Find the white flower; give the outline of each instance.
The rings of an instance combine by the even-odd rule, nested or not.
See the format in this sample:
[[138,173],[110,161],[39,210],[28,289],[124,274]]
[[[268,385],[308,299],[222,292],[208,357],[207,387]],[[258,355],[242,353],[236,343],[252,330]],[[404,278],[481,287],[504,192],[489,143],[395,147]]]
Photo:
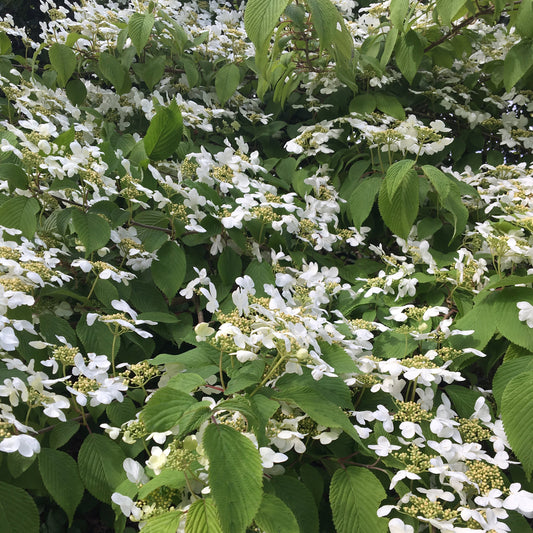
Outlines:
[[533,493],[521,489],[520,483],[512,483],[509,488],[509,496],[504,500],[503,505],[504,508],[510,510],[516,510],[528,518],[533,518]]
[[519,312],[519,317],[518,317],[520,321],[525,321],[530,328],[533,328],[533,306],[528,302],[523,301],[516,303],[517,307],[520,311]]
[[142,514],[142,510],[137,507],[131,498],[116,492],[112,494],[111,500],[116,504],[120,506],[121,511],[126,517],[130,518],[135,521],[137,521],[141,518]]
[[390,487],[389,485],[389,490],[392,490],[396,485],[401,480],[406,478],[414,480],[416,479],[420,479],[422,478],[418,475],[412,472],[405,470],[400,470],[395,474],[391,480]]
[[196,338],[197,342],[201,342],[206,340],[207,338],[208,337],[215,333],[215,330],[208,325],[208,324],[204,322],[199,322],[195,327]]
[[278,453],[274,452],[271,448],[267,447],[260,447],[259,451],[261,455],[262,464],[263,468],[268,469],[273,467],[275,463],[281,463],[287,460],[288,456],[282,453]]
[[368,448],[372,449],[376,454],[381,457],[385,457],[389,455],[392,451],[400,449],[402,446],[392,445],[386,437],[380,436],[377,441],[377,445],[368,445]]
[[136,484],[145,484],[149,480],[144,471],[144,469],[141,464],[134,460],[130,458],[126,458],[123,462],[123,468],[127,476],[129,481]]
[[30,457],[40,452],[40,445],[36,438],[27,435],[21,434],[8,437],[0,442],[0,451],[8,453],[12,453],[16,451],[21,455],[25,457]]
[[153,470],[156,475],[159,475],[167,460],[167,458],[170,452],[170,448],[163,450],[159,447],[152,447],[151,452],[150,458],[146,461],[146,465]]
[[390,520],[388,525],[390,533],[414,533],[414,528],[410,525],[405,524],[400,518],[394,518]]

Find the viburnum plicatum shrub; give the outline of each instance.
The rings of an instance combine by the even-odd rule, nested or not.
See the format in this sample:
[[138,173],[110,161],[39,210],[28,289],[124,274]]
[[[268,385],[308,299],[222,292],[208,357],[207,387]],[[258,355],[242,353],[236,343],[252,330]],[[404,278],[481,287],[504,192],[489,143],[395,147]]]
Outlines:
[[0,533],[123,531],[153,533],[303,533],[528,532],[533,514],[533,236],[533,1],[395,0],[370,4],[353,0],[145,1],[99,4],[94,0],[56,6],[52,0],[41,0],[44,21],[37,43],[7,15],[0,22]]

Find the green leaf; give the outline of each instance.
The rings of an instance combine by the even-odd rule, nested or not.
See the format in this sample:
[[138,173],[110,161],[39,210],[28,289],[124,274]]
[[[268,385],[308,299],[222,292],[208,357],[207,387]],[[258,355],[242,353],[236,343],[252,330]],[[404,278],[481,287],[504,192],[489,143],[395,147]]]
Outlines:
[[75,460],[67,453],[47,448],[43,448],[39,454],[39,469],[44,485],[52,497],[56,502],[66,513],[68,517],[70,526],[72,522],[76,508],[80,502],[84,491],[84,487],[78,471],[78,466]]
[[84,247],[87,255],[96,250],[105,246],[109,242],[111,228],[104,218],[94,213],[86,213],[75,208],[72,212],[72,220],[74,228],[80,240]]
[[64,44],[54,43],[49,50],[49,57],[52,66],[57,73],[57,79],[61,87],[64,87],[67,82],[76,69],[77,61],[76,56],[72,49]]
[[319,529],[319,519],[317,507],[312,493],[303,483],[294,477],[287,475],[272,477],[269,485],[273,487],[275,493],[292,512],[297,521],[300,532],[311,533],[318,533]]
[[333,519],[337,533],[381,533],[387,531],[387,520],[377,517],[377,511],[386,494],[379,480],[366,468],[349,466],[346,470],[338,469],[332,477],[330,488],[330,501],[333,515]]
[[155,20],[154,16],[150,13],[133,13],[130,18],[128,24],[128,34],[135,48],[138,56],[142,52],[149,40]]
[[12,45],[10,39],[4,30],[0,33],[0,55],[6,55],[11,54],[12,50]]
[[255,517],[255,522],[264,533],[300,533],[300,529],[297,520],[289,507],[279,498],[271,494],[265,493],[262,499],[260,508]]
[[504,61],[504,85],[506,90],[509,91],[528,71],[533,65],[533,47],[531,39],[525,39],[516,44],[508,51]]
[[372,113],[375,109],[377,105],[375,95],[371,93],[364,93],[355,96],[352,100],[349,105],[349,111],[363,114]]
[[75,105],[80,105],[84,104],[87,96],[87,90],[84,83],[79,79],[73,79],[68,82],[66,86],[66,93],[70,101]]
[[217,73],[215,79],[215,85],[216,93],[221,105],[224,105],[231,97],[235,92],[240,82],[240,70],[234,63],[230,63],[223,66]]
[[184,250],[174,242],[168,241],[157,251],[158,261],[153,261],[151,267],[151,271],[153,279],[157,287],[166,295],[168,299],[172,299],[180,288],[186,275],[186,256]]
[[406,17],[409,9],[409,0],[391,0],[390,7],[390,20],[395,27],[399,30],[403,30],[404,25],[406,21]]
[[380,213],[385,223],[393,233],[406,240],[417,215],[419,207],[419,198],[418,177],[415,171],[411,168],[407,173],[402,180],[393,196],[389,196],[387,183],[383,183],[379,192],[378,204]]
[[174,153],[178,146],[182,136],[183,126],[183,122],[181,114],[177,105],[174,100],[168,107],[160,107],[152,119],[148,128],[144,141],[145,150],[150,159],[155,160],[161,160],[166,159]]
[[136,407],[131,399],[126,397],[122,402],[115,401],[106,406],[106,413],[112,425],[116,427],[120,427],[124,423],[135,418],[137,411]]
[[177,424],[179,420],[186,410],[196,402],[194,398],[188,394],[170,387],[165,387],[155,392],[141,413],[141,418],[144,422],[149,432],[163,432],[169,430]]
[[150,58],[146,63],[137,63],[133,65],[133,69],[138,76],[143,80],[151,91],[157,82],[158,83],[164,75],[166,58],[165,56],[159,56],[154,58]]
[[285,9],[291,0],[249,0],[246,6],[244,16],[245,29],[249,38],[259,50],[264,48]]
[[33,500],[24,489],[0,481],[0,533],[39,533],[39,514],[36,506]]
[[342,346],[335,345],[325,345],[322,349],[322,358],[330,365],[334,368],[337,374],[350,373],[357,372],[357,368],[355,363],[348,353],[345,350]]
[[6,180],[8,181],[9,189],[12,193],[16,188],[22,189],[26,189],[29,181],[28,177],[23,169],[18,165],[11,163],[4,163],[0,165],[0,179]]
[[218,261],[217,266],[220,277],[225,284],[233,285],[237,277],[241,276],[242,262],[240,255],[235,252],[232,248],[226,247],[220,255]]
[[454,18],[465,4],[467,0],[437,0],[436,3],[437,11],[442,20],[443,24],[446,26],[450,26],[451,22],[453,22]]
[[221,526],[224,533],[244,533],[248,525],[250,525],[260,506],[262,495],[262,477],[263,471],[259,452],[252,442],[236,430],[228,426],[220,424],[210,424],[205,431],[203,439],[204,448],[210,464],[209,471],[209,483],[214,500],[218,509]]
[[126,477],[125,473],[122,466],[125,456],[120,446],[106,436],[94,433],[86,437],[80,448],[78,459],[79,472],[85,486],[90,493],[99,500],[108,504],[115,489]]
[[405,179],[412,177],[408,175],[414,164],[414,160],[401,160],[390,166],[387,170],[385,178],[385,184],[389,197],[392,198]]
[[202,499],[194,502],[190,507],[187,513],[187,517],[185,527],[185,533],[223,533],[219,521],[217,508],[211,499]]
[[369,215],[371,211],[382,182],[382,178],[370,177],[361,180],[352,193],[348,201],[349,209],[354,225],[358,230]]
[[161,473],[146,483],[139,489],[139,493],[138,495],[139,499],[144,499],[152,492],[160,487],[165,486],[169,488],[178,490],[185,486],[186,484],[185,474],[180,471],[172,469],[164,469]]
[[143,528],[144,533],[176,533],[181,520],[182,512],[177,510],[161,514],[147,520]]
[[435,189],[442,201],[446,198],[450,192],[452,184],[453,183],[448,176],[441,171],[435,167],[430,165],[423,165],[422,169],[424,173]]
[[463,418],[469,418],[474,411],[474,407],[477,400],[482,394],[478,391],[456,385],[450,385],[445,387],[444,391],[450,398],[457,413]]
[[108,52],[102,52],[99,57],[98,66],[103,76],[114,85],[116,90],[119,95],[129,92],[131,88],[131,82],[128,69],[125,68],[119,60]]
[[341,408],[314,389],[302,386],[300,387],[293,386],[291,387],[280,387],[280,391],[275,395],[278,399],[292,402],[296,404],[316,422],[321,425],[332,428],[341,428],[356,441],[361,442],[357,432],[347,416],[341,409]]
[[411,84],[417,72],[423,56],[424,50],[421,40],[417,33],[413,30],[409,30],[404,36],[399,36],[395,48],[395,56],[397,65],[400,70],[409,83]]
[[54,449],[60,448],[64,445],[76,434],[80,427],[79,421],[68,420],[60,424],[55,425],[51,432],[49,436],[49,446]]
[[381,93],[378,93],[375,95],[377,108],[384,113],[395,118],[399,120],[405,120],[405,111],[403,107],[398,98],[394,96]]
[[505,362],[499,367],[494,376],[492,384],[494,398],[498,406],[501,408],[502,399],[504,391],[510,381],[515,377],[525,371],[533,370],[533,356],[523,356]]
[[444,198],[440,198],[443,206],[451,215],[454,228],[454,232],[451,240],[462,233],[466,226],[469,217],[469,213],[462,200],[462,196],[456,183],[450,182],[450,193]]
[[533,352],[533,336],[532,331],[525,322],[518,320],[518,312],[517,303],[521,301],[527,301],[533,304],[533,289],[524,287],[507,287],[500,291],[495,291],[485,298],[481,304],[486,314],[493,313],[496,317],[496,326],[499,332],[512,342]]
[[0,225],[10,228],[14,228],[22,231],[22,235],[29,239],[33,237],[37,228],[37,214],[40,209],[40,203],[34,198],[30,198],[23,196],[19,196],[6,200],[0,207]]
[[529,480],[531,473],[533,469],[533,447],[530,445],[533,440],[533,425],[531,422],[531,413],[533,410],[533,370],[528,370],[513,378],[508,384],[503,392],[501,408],[501,416],[503,423],[505,432],[513,451],[523,466]]

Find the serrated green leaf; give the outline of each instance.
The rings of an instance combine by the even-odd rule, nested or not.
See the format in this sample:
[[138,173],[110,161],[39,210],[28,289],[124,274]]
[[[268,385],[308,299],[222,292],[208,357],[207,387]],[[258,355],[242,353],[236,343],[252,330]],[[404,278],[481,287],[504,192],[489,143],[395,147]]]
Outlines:
[[87,95],[87,90],[85,85],[80,79],[74,79],[69,81],[66,85],[66,92],[67,96],[71,102],[75,105],[81,105],[85,102]]
[[13,198],[9,199],[0,206],[0,225],[10,228],[19,229],[25,237],[29,238],[33,237],[37,227],[37,214],[40,209],[39,202],[35,199],[22,196],[18,196]]
[[203,438],[203,445],[210,463],[209,474],[209,484],[211,488],[211,493],[218,509],[221,526],[224,533],[244,533],[248,525],[250,525],[260,506],[262,495],[262,476],[263,472],[259,452],[252,442],[236,430],[228,426],[220,424],[211,424],[206,428]]
[[271,494],[265,493],[262,499],[260,508],[255,517],[255,522],[264,533],[277,533],[283,531],[283,533],[300,533],[300,529],[297,520],[289,507],[279,498]]
[[231,97],[235,92],[240,82],[240,70],[234,63],[230,63],[223,66],[217,73],[215,79],[215,87],[217,96],[221,104],[224,105]]
[[135,72],[146,84],[150,90],[160,81],[164,74],[165,70],[166,56],[159,56],[154,58],[150,58],[146,63],[137,63],[132,66]]
[[311,387],[299,386],[286,387],[288,388],[283,387],[277,392],[275,397],[281,400],[289,401],[296,404],[317,423],[326,427],[335,428],[341,428],[356,441],[361,442],[357,432],[345,413],[341,409],[341,408]]
[[249,38],[259,50],[265,47],[267,41],[271,35],[285,9],[291,0],[270,0],[267,2],[263,0],[249,0],[246,6],[244,16],[245,29]]
[[476,401],[482,394],[478,391],[457,385],[448,385],[443,391],[449,396],[456,411],[461,418],[470,418],[473,412]]
[[533,410],[533,370],[529,370],[520,374],[512,379],[505,388],[502,396],[501,407],[501,417],[503,422],[505,433],[513,451],[523,466],[529,480],[531,473],[533,469],[533,448],[530,443],[533,441],[533,425],[531,422],[531,413]]
[[419,207],[419,196],[418,179],[415,170],[410,170],[402,180],[395,193],[392,197],[389,195],[386,183],[383,183],[379,191],[378,204],[380,213],[385,223],[393,233],[406,240],[417,216]]
[[[405,111],[402,105],[396,96],[380,93],[376,93],[376,104],[378,109],[384,113],[395,118],[399,120],[405,120]],[[395,30],[393,29],[391,32]]]
[[116,57],[107,52],[102,52],[99,57],[98,66],[103,76],[114,85],[116,90],[119,95],[124,94],[131,89],[131,82],[128,70],[122,64]]
[[386,494],[379,480],[366,468],[349,466],[346,470],[338,469],[332,477],[330,488],[330,502],[333,515],[333,519],[337,533],[381,533],[387,531],[387,520],[377,517],[377,511]]
[[44,485],[54,500],[67,514],[71,526],[75,511],[80,502],[83,495],[84,489],[78,470],[78,466],[76,462],[71,456],[66,453],[48,448],[42,448],[39,454],[39,469]]
[[399,30],[403,30],[404,25],[406,20],[407,13],[409,9],[409,0],[391,0],[390,7],[390,20],[395,27]]
[[122,464],[126,456],[119,445],[103,435],[92,433],[86,437],[80,448],[78,456],[78,464],[80,476],[85,486],[90,493],[99,500],[106,503],[110,502],[111,496],[115,489],[126,477]]
[[142,52],[149,40],[155,20],[154,16],[150,13],[133,13],[128,22],[128,34],[139,56]]
[[115,401],[110,404],[106,406],[106,413],[112,425],[116,427],[120,427],[124,423],[135,418],[137,410],[132,400],[126,397],[122,402]]
[[50,433],[49,438],[49,444],[50,448],[56,449],[60,448],[64,445],[76,434],[80,427],[79,421],[68,420],[60,424],[55,425]]
[[224,283],[229,285],[233,285],[237,277],[241,276],[242,262],[241,257],[231,247],[226,247],[222,252],[219,257],[217,265],[218,271],[221,278]]
[[12,45],[10,39],[4,30],[0,33],[0,55],[7,55],[11,53],[12,51]]
[[146,405],[141,413],[141,418],[149,432],[163,432],[168,430],[177,425],[179,420],[186,410],[196,402],[194,398],[188,394],[170,387],[165,387],[155,392]]
[[153,261],[151,267],[151,271],[153,279],[157,287],[171,300],[180,288],[186,275],[186,256],[184,250],[174,242],[168,241],[157,251],[158,261]]
[[154,116],[151,121],[144,139],[144,145],[146,152],[150,159],[155,160],[161,160],[166,159],[174,153],[178,146],[182,136],[183,126],[183,120],[177,104],[173,101],[171,105],[167,107],[160,107]]
[[85,249],[86,255],[94,251],[105,246],[109,241],[111,229],[108,223],[99,215],[92,213],[85,213],[77,209],[72,211],[72,220],[74,229]]
[[72,49],[64,44],[54,43],[49,50],[49,57],[52,66],[57,73],[57,79],[60,86],[64,87],[76,69],[77,61],[76,56]]
[[381,185],[382,179],[375,177],[362,179],[350,196],[348,203],[350,212],[354,226],[359,229],[370,213]]
[[464,6],[467,0],[437,0],[436,3],[437,11],[442,20],[442,21],[445,26],[449,26],[463,6]]
[[213,501],[209,499],[201,499],[192,504],[187,513],[187,518],[185,526],[185,533],[223,533],[219,522],[217,509]]
[[322,348],[322,358],[330,365],[334,368],[337,374],[350,373],[357,372],[356,364],[347,352],[341,346],[335,345],[328,345]]
[[39,514],[36,506],[33,500],[24,489],[0,481],[0,533],[39,533]]
[[414,160],[401,160],[390,166],[387,170],[385,178],[385,183],[389,197],[392,198],[405,179],[412,179],[412,175],[409,175],[409,172],[412,168],[415,162]]
[[511,380],[523,372],[533,370],[533,356],[523,356],[505,362],[499,367],[494,376],[492,384],[494,399],[501,410],[502,397],[505,389]]
[[172,469],[165,469],[158,475],[143,485],[139,490],[139,499],[144,499],[152,492],[160,487],[165,486],[172,489],[180,489],[186,485],[185,473]]
[[281,476],[274,476],[270,481],[269,485],[274,489],[275,493],[292,512],[297,521],[300,532],[311,533],[318,533],[319,529],[319,519],[317,507],[312,493],[303,483],[294,477],[286,475]]
[[395,49],[395,56],[397,65],[401,72],[410,84],[411,84],[417,72],[423,56],[424,50],[421,40],[417,33],[413,30],[409,30],[405,35],[398,37]]
[[446,198],[450,192],[452,183],[449,177],[441,171],[435,167],[430,165],[423,165],[422,169],[424,173],[435,189],[437,193],[442,200]]
[[147,520],[143,528],[144,533],[176,533],[181,520],[182,511],[172,511],[161,514]]
[[4,163],[0,165],[0,179],[8,180],[9,189],[12,193],[16,188],[22,189],[26,189],[29,181],[28,177],[24,170],[18,165],[11,163]]
[[533,45],[531,39],[525,39],[514,45],[507,53],[504,60],[504,85],[507,91],[510,91],[513,86],[530,70],[533,65]]
[[452,240],[463,232],[467,224],[469,213],[462,200],[461,194],[457,185],[453,181],[450,185],[450,190],[448,194],[444,199],[441,196],[441,201],[443,206],[451,215],[454,228],[454,232],[451,240]]

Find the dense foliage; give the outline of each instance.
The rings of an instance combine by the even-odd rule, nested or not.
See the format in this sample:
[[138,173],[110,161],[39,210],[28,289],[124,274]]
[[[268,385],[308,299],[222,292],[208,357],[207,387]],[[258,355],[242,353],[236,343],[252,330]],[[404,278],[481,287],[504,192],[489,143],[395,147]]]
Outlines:
[[208,533],[299,533],[529,532],[533,511],[533,334],[533,140],[533,1],[395,0],[369,4],[346,0],[251,0],[247,3],[163,0],[56,5],[52,0],[40,0],[45,20],[36,39],[6,14],[0,24],[0,533],[122,531]]

